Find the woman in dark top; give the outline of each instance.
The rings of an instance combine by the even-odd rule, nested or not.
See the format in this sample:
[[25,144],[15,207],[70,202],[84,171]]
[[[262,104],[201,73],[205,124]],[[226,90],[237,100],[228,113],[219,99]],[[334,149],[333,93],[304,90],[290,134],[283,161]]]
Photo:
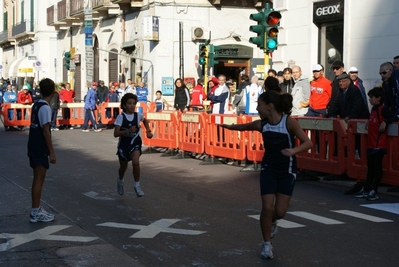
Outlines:
[[177,78],[175,81],[175,93],[174,106],[175,110],[180,110],[181,112],[186,111],[188,110],[190,102],[190,97],[188,88],[186,86],[181,78]]

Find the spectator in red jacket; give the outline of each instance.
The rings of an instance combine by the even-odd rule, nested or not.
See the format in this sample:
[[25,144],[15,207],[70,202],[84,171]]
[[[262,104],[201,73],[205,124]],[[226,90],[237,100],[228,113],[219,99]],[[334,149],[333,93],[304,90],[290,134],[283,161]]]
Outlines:
[[330,101],[332,89],[331,85],[331,81],[324,77],[324,70],[323,65],[317,64],[312,67],[313,75],[313,79],[310,83],[310,91],[311,89],[309,100],[309,107],[308,112],[304,115],[307,116],[318,117],[321,115],[325,118],[327,110],[327,105]]
[[[17,103],[27,105],[31,105],[33,102],[31,93],[29,91],[29,87],[26,85],[24,85],[22,90],[18,93],[17,99]],[[21,110],[22,109],[17,109],[17,120],[21,120],[26,118],[26,116],[29,116],[29,113],[27,109]],[[21,130],[25,129],[24,128],[22,125],[18,128]]]
[[191,100],[190,106],[196,111],[198,110],[202,110],[203,108],[203,101],[206,97],[203,86],[203,81],[200,77],[198,80],[197,78],[197,82],[196,86],[192,89]]
[[[71,89],[69,83],[64,84],[61,84],[61,88],[62,88],[59,93],[59,99],[61,100],[61,104],[65,104],[72,103],[74,102],[75,94],[74,90]],[[64,108],[62,109],[63,113],[63,119],[66,120],[70,120],[71,116],[71,109],[69,108]],[[68,123],[68,125],[65,125],[65,129],[73,129],[72,125]]]

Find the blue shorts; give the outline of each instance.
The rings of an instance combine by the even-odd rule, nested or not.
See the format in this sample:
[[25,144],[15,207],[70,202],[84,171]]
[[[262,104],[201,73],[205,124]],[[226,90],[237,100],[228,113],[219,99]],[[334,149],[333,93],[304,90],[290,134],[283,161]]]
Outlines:
[[295,183],[296,174],[287,173],[281,174],[276,173],[269,171],[266,169],[261,171],[260,176],[260,187],[261,195],[281,193],[282,194],[292,196],[293,191]]
[[30,165],[31,168],[34,168],[38,166],[42,166],[46,168],[47,169],[49,169],[49,159],[48,157],[36,158],[29,157]]
[[118,155],[119,160],[124,161],[131,161],[131,155],[134,151],[138,150],[140,151],[140,155],[142,154],[141,145],[132,145],[127,148],[118,148],[118,150],[116,154]]

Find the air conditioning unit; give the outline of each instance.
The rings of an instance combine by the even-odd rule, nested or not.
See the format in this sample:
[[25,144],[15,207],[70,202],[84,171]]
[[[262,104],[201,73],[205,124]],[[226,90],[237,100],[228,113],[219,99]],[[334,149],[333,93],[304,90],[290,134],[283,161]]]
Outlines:
[[209,38],[209,32],[210,32],[208,28],[200,27],[192,27],[191,36],[192,36],[192,40],[205,40]]

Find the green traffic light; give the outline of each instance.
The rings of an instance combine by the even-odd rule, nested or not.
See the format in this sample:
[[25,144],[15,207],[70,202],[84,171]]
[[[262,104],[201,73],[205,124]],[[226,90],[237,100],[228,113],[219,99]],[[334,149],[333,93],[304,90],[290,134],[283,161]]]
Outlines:
[[70,52],[65,52],[64,55],[65,60],[65,64],[64,65],[67,70],[71,69],[70,68],[71,54]]
[[269,40],[267,42],[267,49],[270,50],[275,50],[277,46],[277,41],[273,39]]
[[206,64],[207,50],[207,45],[206,43],[204,44],[200,44],[199,47],[199,57],[198,61],[200,65],[202,65]]

